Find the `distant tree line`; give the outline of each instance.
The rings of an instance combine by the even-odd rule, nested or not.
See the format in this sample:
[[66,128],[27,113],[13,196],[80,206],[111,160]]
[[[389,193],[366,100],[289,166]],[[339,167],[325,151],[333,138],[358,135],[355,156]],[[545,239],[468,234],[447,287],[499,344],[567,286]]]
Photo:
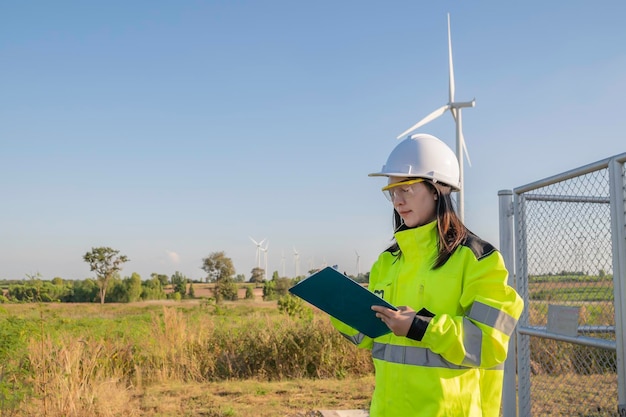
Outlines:
[[[9,284],[4,296],[0,295],[0,301],[19,302],[100,302],[101,290],[96,280],[89,278],[82,280],[64,280],[58,277],[49,282],[38,278],[21,282],[13,282]],[[153,275],[151,279],[142,281],[138,273],[133,273],[130,277],[120,278],[118,274],[110,278],[106,293],[106,302],[131,302],[143,300],[156,300],[176,297],[171,294],[166,294],[164,285],[159,277]]]
[[[29,276],[24,280],[10,280],[0,281],[0,302],[115,302],[120,303],[150,300],[195,298],[195,291],[192,280],[177,271],[170,277],[164,274],[152,273],[150,279],[143,280],[137,272],[123,278],[120,274],[124,263],[129,261],[128,257],[109,247],[97,247],[83,255],[83,260],[89,264],[91,271],[95,273],[95,277],[82,280],[65,280],[57,276],[50,281],[43,279],[40,274]],[[245,276],[241,274],[236,275],[232,260],[221,250],[202,259],[201,269],[206,272],[205,282],[215,283],[213,294],[216,303],[226,300],[233,301],[238,299],[238,283],[245,282]],[[265,278],[265,269],[254,267],[248,282],[258,285],[263,285],[263,299],[269,301],[289,295],[288,289],[304,277],[293,278],[279,277],[278,271],[274,271],[270,280]],[[351,277],[359,282],[367,282],[368,275],[360,274],[359,277]],[[245,298],[253,298],[252,286],[247,286]],[[318,271],[313,269],[310,274]]]

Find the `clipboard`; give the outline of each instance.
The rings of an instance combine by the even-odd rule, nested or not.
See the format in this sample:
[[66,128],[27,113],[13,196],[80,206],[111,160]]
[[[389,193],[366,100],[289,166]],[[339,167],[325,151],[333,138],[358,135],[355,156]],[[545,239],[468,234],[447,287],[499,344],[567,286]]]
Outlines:
[[326,267],[308,277],[289,289],[290,293],[299,297],[333,317],[354,328],[370,337],[374,338],[392,332],[380,319],[375,316],[375,312],[371,309],[371,305],[380,305],[394,310],[398,309],[355,281],[331,267]]

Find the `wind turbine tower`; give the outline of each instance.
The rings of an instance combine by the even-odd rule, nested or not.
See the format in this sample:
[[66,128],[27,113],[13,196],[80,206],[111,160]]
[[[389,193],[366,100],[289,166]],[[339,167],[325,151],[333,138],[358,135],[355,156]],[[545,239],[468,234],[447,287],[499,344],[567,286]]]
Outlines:
[[358,278],[360,274],[360,256],[356,250],[355,249],[356,259],[356,270],[357,274],[356,277]]
[[285,272],[285,258],[284,249],[282,252],[281,262],[282,272],[282,277],[286,277]]
[[265,274],[265,280],[269,280],[268,273],[269,269],[268,268],[268,251],[269,241],[268,241],[263,249],[263,247],[259,248],[264,252]]
[[459,217],[464,221],[464,184],[463,153],[467,159],[468,163],[471,167],[471,163],[462,131],[462,123],[461,108],[475,107],[475,98],[467,102],[456,102],[454,96],[455,92],[455,88],[450,28],[450,16],[449,12],[447,16],[448,22],[448,41],[449,63],[449,102],[445,105],[434,111],[397,137],[399,139],[403,138],[420,127],[439,117],[449,109],[456,123],[456,153],[459,165],[459,177],[461,189],[458,193],[457,205]]
[[294,261],[295,277],[298,277],[299,275],[299,254],[295,247],[293,248],[294,254]]

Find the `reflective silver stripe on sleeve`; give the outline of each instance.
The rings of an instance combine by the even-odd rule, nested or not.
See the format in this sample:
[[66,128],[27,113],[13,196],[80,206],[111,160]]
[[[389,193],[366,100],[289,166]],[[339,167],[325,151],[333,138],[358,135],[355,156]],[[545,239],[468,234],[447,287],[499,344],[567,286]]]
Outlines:
[[479,302],[474,302],[469,313],[468,317],[474,320],[485,324],[510,336],[512,334],[517,322],[517,320],[508,314],[495,308]]
[[463,361],[463,365],[468,366],[480,366],[481,361],[482,343],[482,334],[481,329],[464,316],[463,321],[464,324],[463,329],[464,333],[463,338],[463,343],[465,351],[465,357]]
[[341,335],[352,343],[356,345],[358,345],[363,341],[366,336],[362,333],[358,333],[355,335],[351,336],[344,333],[343,332],[339,332]]
[[485,369],[487,371],[493,371],[491,370],[498,371],[503,371],[505,366],[504,362],[499,364],[493,367]]
[[372,350],[372,358],[394,363],[412,365],[430,367],[436,367],[452,369],[466,369],[467,367],[454,364],[446,360],[440,355],[433,352],[429,349],[420,347],[393,345],[378,343],[374,343]]

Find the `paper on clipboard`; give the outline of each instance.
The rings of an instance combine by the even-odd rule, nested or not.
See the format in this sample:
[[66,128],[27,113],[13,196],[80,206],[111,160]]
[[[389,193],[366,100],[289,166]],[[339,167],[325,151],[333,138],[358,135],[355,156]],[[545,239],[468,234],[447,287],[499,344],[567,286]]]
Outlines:
[[394,310],[398,309],[353,280],[331,267],[327,267],[313,274],[289,289],[291,293],[303,299],[326,313],[370,337],[374,338],[392,332],[380,319],[375,316],[375,312],[371,309],[371,305],[380,305]]

